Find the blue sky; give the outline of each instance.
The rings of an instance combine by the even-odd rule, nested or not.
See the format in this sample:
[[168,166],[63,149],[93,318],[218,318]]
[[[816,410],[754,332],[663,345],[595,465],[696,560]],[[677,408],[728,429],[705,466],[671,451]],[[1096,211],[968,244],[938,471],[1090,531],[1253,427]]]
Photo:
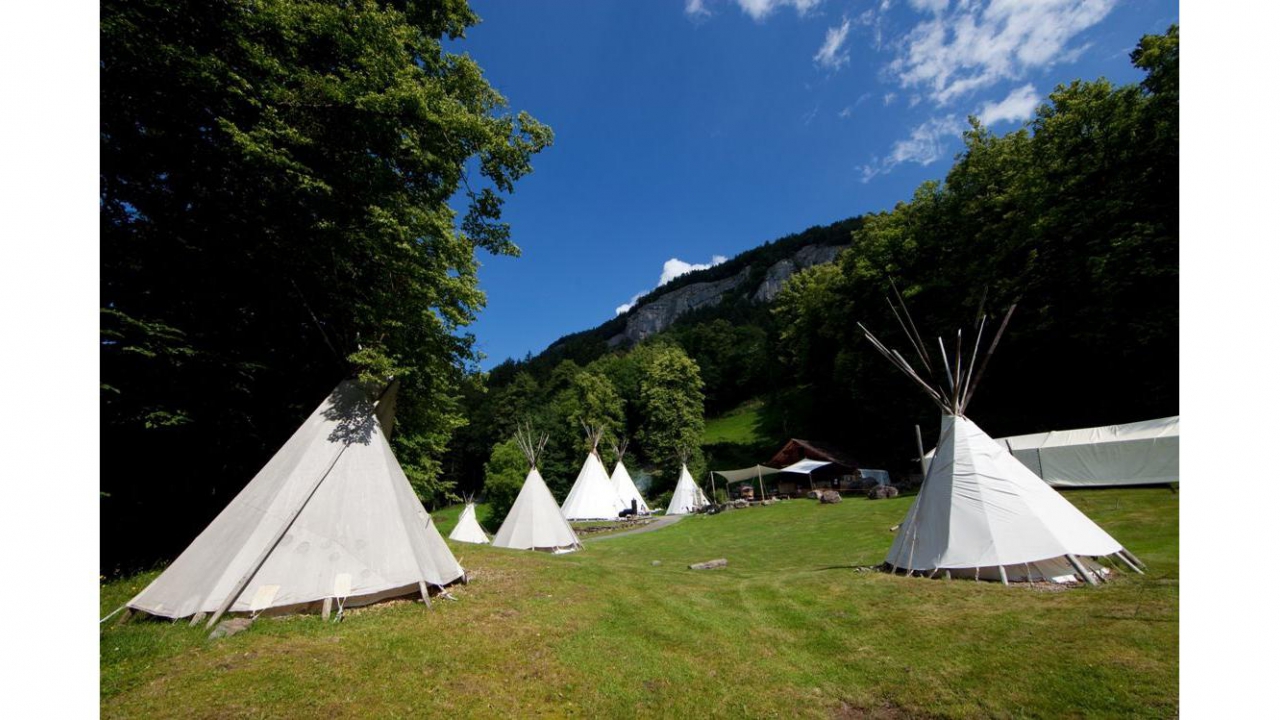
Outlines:
[[807,227],[893,207],[926,179],[942,179],[961,145],[959,132],[968,114],[980,115],[997,132],[1014,131],[1056,84],[1104,76],[1121,83],[1139,79],[1127,55],[1142,34],[1161,32],[1178,19],[1177,3],[1163,0],[1042,0],[857,0],[719,0],[534,2],[472,0],[483,22],[450,49],[470,54],[516,110],[526,110],[555,130],[556,144],[534,159],[535,172],[520,182],[504,209],[522,258],[481,257],[480,280],[489,302],[473,327],[485,367],[544,348],[558,337],[608,321],[636,295],[693,266],[704,265]]

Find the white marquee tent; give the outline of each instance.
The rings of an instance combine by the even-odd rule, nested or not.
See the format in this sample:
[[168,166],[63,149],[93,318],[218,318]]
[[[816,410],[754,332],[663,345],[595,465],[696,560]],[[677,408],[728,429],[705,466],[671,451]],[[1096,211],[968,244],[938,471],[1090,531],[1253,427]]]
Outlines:
[[478,544],[489,544],[490,540],[478,522],[475,511],[475,503],[467,502],[454,529],[448,537],[455,541]]
[[442,587],[466,576],[412,490],[388,443],[396,386],[393,382],[377,401],[357,383],[349,380],[340,384],[247,485],[167,569],[127,604],[132,609],[167,618],[193,617],[192,623],[211,613],[210,626],[225,612],[245,613],[298,611],[336,600],[340,609],[416,592],[427,600],[428,586]]
[[694,481],[685,464],[682,463],[681,473],[666,512],[667,515],[689,514],[695,512],[708,504],[708,500],[704,493]]
[[[970,355],[963,352],[962,334],[956,335],[954,356],[949,359],[945,350],[932,362],[899,296],[902,314],[897,316],[920,361],[920,373],[899,353],[889,349],[863,327],[864,334],[874,347],[916,383],[942,411],[941,430],[936,455],[928,467],[922,486],[891,546],[885,563],[893,571],[1004,581],[1064,581],[1079,578],[1094,585],[1107,574],[1096,559],[1113,556],[1138,571],[1138,561],[1115,540],[963,415],[1014,308],[1010,308],[975,374],[985,323],[984,317]],[[932,381],[934,376],[944,374],[945,382]]]
[[[1016,458],[1046,482],[1055,487],[1094,487],[1154,484],[1162,485],[1179,482],[1179,416],[1109,426],[1029,434],[995,439]],[[932,451],[926,455],[926,465],[933,455]]]

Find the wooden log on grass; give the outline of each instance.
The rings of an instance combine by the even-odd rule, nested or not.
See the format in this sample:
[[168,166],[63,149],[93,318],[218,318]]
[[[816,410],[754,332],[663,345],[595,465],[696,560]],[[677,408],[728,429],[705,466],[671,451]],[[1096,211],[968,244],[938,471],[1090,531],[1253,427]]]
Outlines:
[[728,563],[727,559],[721,558],[704,562],[692,564],[687,567],[692,570],[706,570],[726,567]]

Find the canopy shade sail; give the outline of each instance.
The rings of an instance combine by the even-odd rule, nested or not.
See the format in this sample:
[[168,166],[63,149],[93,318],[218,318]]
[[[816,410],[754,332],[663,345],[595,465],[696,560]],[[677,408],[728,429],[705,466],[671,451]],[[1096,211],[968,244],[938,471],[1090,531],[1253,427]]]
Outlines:
[[821,468],[833,464],[829,462],[804,459],[794,463],[781,469],[777,472],[785,472],[803,474],[807,475]]
[[783,471],[778,469],[762,465],[756,465],[752,467],[734,470],[718,471],[713,471],[722,477],[729,483],[739,482],[749,480],[754,480],[759,477],[775,474]]

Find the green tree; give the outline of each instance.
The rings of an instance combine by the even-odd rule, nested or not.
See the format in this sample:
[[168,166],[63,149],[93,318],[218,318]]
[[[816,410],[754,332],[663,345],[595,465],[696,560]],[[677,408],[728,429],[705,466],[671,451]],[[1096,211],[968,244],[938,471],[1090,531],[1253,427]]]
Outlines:
[[[503,198],[531,168],[531,157],[551,143],[551,131],[525,113],[512,113],[470,57],[445,51],[445,41],[461,38],[479,19],[462,0],[335,3],[305,0],[105,0],[101,7],[101,354],[104,486],[112,495],[104,504],[104,559],[120,548],[170,555],[242,485],[326,392],[345,376],[398,377],[402,383],[394,443],[398,457],[419,493],[440,494],[440,458],[463,419],[458,403],[464,369],[477,358],[465,329],[485,300],[477,285],[477,251],[517,255],[501,213]],[[133,460],[141,454],[156,460],[141,468]]]
[[646,360],[640,382],[638,403],[642,420],[636,437],[650,462],[663,468],[662,479],[665,485],[674,485],[681,456],[690,456],[690,470],[700,475],[705,465],[700,449],[704,427],[704,408],[703,385],[698,365],[678,347],[668,346],[655,349]]
[[484,466],[484,498],[490,508],[489,517],[495,522],[500,524],[507,515],[522,487],[525,478],[530,468],[527,460],[513,438],[496,444]]

